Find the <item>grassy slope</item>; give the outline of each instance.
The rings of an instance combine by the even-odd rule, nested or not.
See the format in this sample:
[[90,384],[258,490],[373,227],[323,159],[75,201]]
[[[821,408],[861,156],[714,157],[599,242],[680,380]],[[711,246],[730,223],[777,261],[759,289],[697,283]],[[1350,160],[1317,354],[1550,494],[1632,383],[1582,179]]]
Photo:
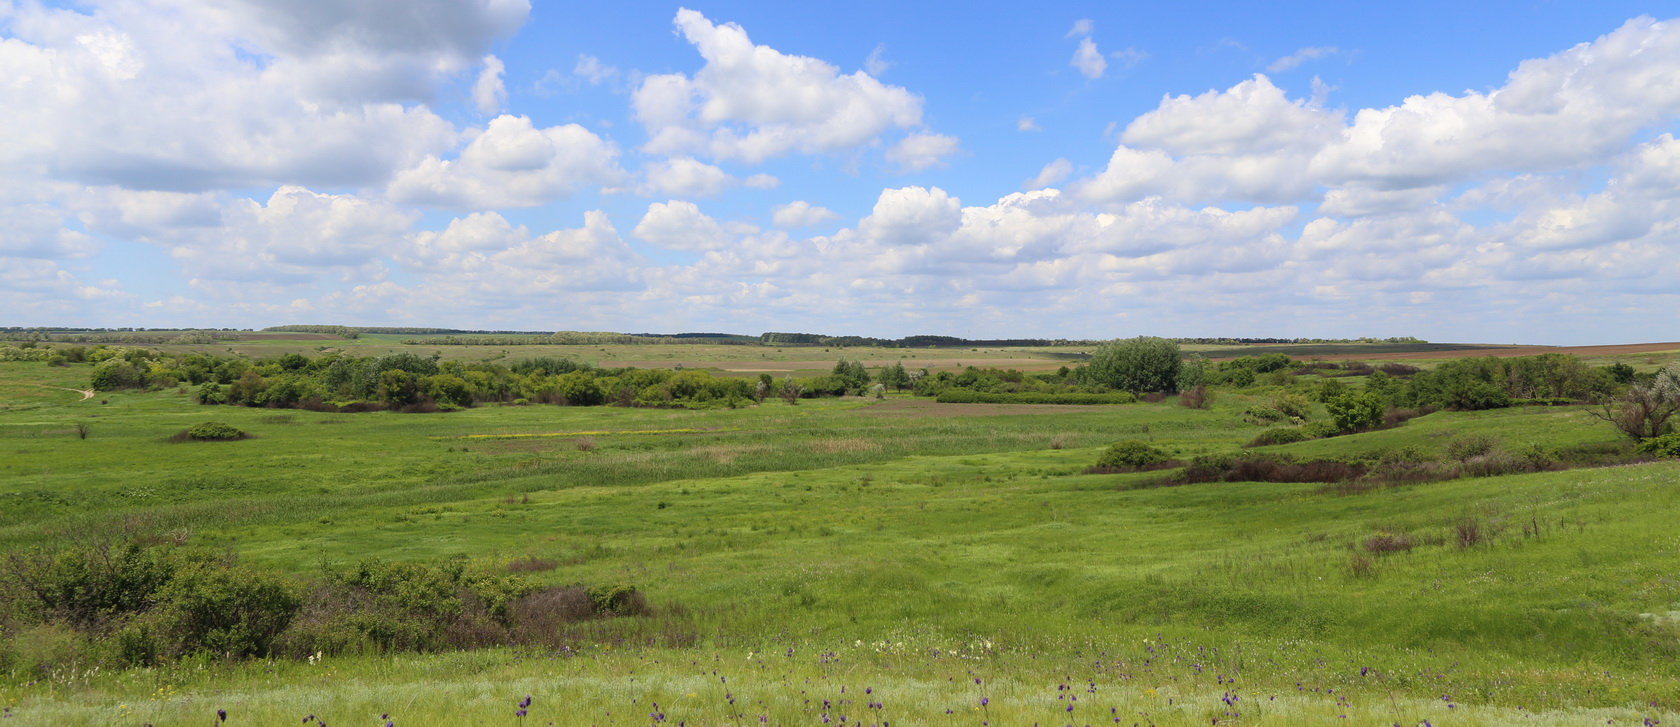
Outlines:
[[[563,563],[543,577],[554,582],[632,580],[662,603],[687,607],[698,646],[617,651],[600,645],[561,659],[508,652],[193,670],[189,667],[0,685],[0,701],[48,724],[188,723],[225,702],[249,724],[269,724],[315,712],[355,721],[388,709],[411,724],[440,723],[445,714],[504,724],[522,692],[540,694],[535,718],[642,724],[655,699],[676,719],[711,725],[729,720],[713,668],[733,678],[727,687],[773,723],[819,721],[799,690],[837,701],[848,684],[851,717],[905,724],[973,724],[976,698],[987,695],[993,724],[1049,722],[1066,703],[1055,684],[1078,682],[1081,706],[1171,725],[1222,717],[1228,677],[1239,678],[1244,723],[1362,722],[1531,723],[1534,710],[1554,710],[1541,721],[1635,720],[1680,702],[1674,664],[1680,543],[1672,537],[1680,464],[1437,483],[1340,498],[1304,486],[1244,484],[1125,490],[1140,475],[1078,475],[1108,440],[1141,436],[1182,454],[1230,449],[1259,430],[1235,421],[1246,399],[1227,394],[1211,413],[1144,405],[1013,416],[878,416],[860,402],[810,402],[731,412],[494,407],[447,415],[332,415],[192,406],[171,391],[82,401],[0,410],[0,541],[11,547],[75,536],[126,516],[181,529],[265,563],[304,572],[322,559],[539,556]],[[1437,451],[1458,434],[1491,433],[1511,446],[1558,447],[1610,439],[1575,409],[1529,409],[1419,418],[1395,430],[1284,447],[1317,456],[1402,448]],[[1405,532],[1435,544],[1376,558],[1372,576],[1355,575],[1350,547],[1377,532]],[[213,416],[259,434],[244,443],[166,444],[166,435]],[[1451,546],[1454,525],[1473,518],[1494,538],[1471,549]],[[50,370],[37,364],[3,364],[0,381],[23,383]],[[865,708],[864,685],[877,687],[892,711]],[[91,439],[76,440],[67,423],[92,417]],[[496,439],[470,436],[514,433],[561,435]]]

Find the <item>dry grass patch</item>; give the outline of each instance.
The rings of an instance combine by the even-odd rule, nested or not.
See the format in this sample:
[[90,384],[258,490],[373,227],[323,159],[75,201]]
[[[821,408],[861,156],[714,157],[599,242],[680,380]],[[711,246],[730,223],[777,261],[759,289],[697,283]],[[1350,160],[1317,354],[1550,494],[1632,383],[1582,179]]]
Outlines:
[[812,442],[808,447],[813,451],[826,454],[875,452],[880,450],[880,445],[872,441],[860,438],[832,438]]

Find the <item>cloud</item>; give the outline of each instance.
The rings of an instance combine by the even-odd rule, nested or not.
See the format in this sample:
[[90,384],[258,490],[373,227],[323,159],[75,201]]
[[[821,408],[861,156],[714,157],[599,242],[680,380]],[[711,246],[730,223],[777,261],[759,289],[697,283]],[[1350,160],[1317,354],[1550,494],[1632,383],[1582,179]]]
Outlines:
[[714,219],[702,213],[693,202],[673,200],[666,203],[655,203],[650,205],[645,215],[631,232],[635,237],[667,249],[687,251],[701,251],[722,249],[728,244],[730,237]]
[[1292,151],[1314,151],[1332,139],[1342,128],[1341,114],[1322,109],[1300,100],[1291,100],[1265,76],[1259,74],[1224,91],[1209,91],[1197,97],[1186,95],[1164,97],[1156,109],[1139,116],[1127,125],[1121,136],[1122,142],[1134,146],[1158,149],[1177,155],[1215,155],[1258,154]]
[[1310,60],[1315,60],[1338,54],[1339,50],[1331,45],[1323,47],[1305,47],[1292,54],[1278,59],[1268,65],[1267,70],[1274,73],[1282,72],[1293,69]]
[[523,311],[531,315],[544,315],[537,311],[577,310],[588,302],[609,300],[644,287],[642,270],[647,263],[626,245],[603,211],[585,212],[583,226],[534,235],[524,226],[515,226],[495,212],[477,213],[452,220],[444,230],[417,233],[401,262],[406,269],[422,276],[422,282],[410,288],[389,284],[361,288],[327,297],[325,303],[334,309],[375,310],[396,306],[418,319],[459,315],[459,311]]
[[886,160],[895,165],[902,171],[912,172],[921,171],[934,166],[942,166],[947,158],[954,155],[960,151],[959,141],[955,137],[930,133],[917,133],[906,137],[887,151],[885,155]]
[[350,186],[383,183],[392,172],[454,142],[455,130],[426,106],[456,75],[481,62],[490,44],[520,26],[528,9],[523,3],[368,3],[344,7],[315,3],[203,3],[187,0],[94,5],[86,13],[27,5],[14,8],[7,27],[13,35],[0,43],[0,63],[11,82],[0,86],[0,166],[41,170],[59,179],[140,189],[193,191],[292,184]]
[[1680,67],[1680,26],[1637,17],[1609,34],[1546,58],[1525,61],[1510,73],[1505,85],[1488,93],[1469,91],[1457,96],[1440,93],[1409,97],[1400,106],[1360,110],[1338,139],[1315,155],[1310,172],[1331,182],[1360,182],[1390,188],[1421,187],[1472,179],[1486,174],[1516,170],[1544,172],[1602,160],[1627,144],[1633,133],[1680,113],[1680,85],[1672,82],[1675,67]]
[[586,54],[580,54],[573,70],[573,74],[587,81],[592,85],[596,85],[615,80],[619,77],[620,72],[618,68],[602,63],[597,57]]
[[1107,68],[1107,62],[1092,40],[1087,37],[1080,40],[1079,44],[1070,61],[1070,65],[1079,70],[1082,75],[1089,79],[1096,79],[1101,77]]
[[887,71],[893,64],[885,60],[885,43],[878,43],[872,50],[865,62],[864,69],[869,75],[878,77]]
[[537,130],[528,117],[503,115],[492,120],[452,161],[430,155],[416,166],[398,173],[388,188],[390,196],[397,201],[447,208],[499,208],[536,206],[564,198],[589,185],[618,184],[624,176],[616,161],[618,151],[612,144],[574,123]]
[[1071,38],[1081,36],[1089,36],[1094,31],[1094,22],[1090,19],[1080,19],[1075,22],[1064,37]]
[[682,8],[674,20],[683,37],[698,50],[707,63],[692,78],[680,73],[647,76],[633,94],[633,111],[650,136],[644,150],[653,154],[697,153],[714,158],[756,163],[791,153],[815,154],[842,151],[869,144],[890,128],[913,129],[921,123],[922,99],[900,87],[883,84],[865,72],[841,74],[836,67],[819,59],[784,54],[769,47],[753,45],[743,28],[734,24],[715,25],[698,12]]
[[684,157],[648,163],[644,173],[651,193],[690,197],[716,196],[729,187],[735,180],[720,168]]
[[471,93],[475,106],[481,113],[492,114],[501,110],[506,99],[507,93],[502,78],[505,68],[504,63],[493,54],[484,57],[484,67],[471,89]]
[[86,208],[80,215],[90,230],[118,234],[165,249],[182,267],[187,275],[200,280],[237,281],[264,285],[271,291],[287,286],[311,283],[326,275],[376,276],[380,260],[401,246],[403,238],[419,215],[378,200],[369,200],[353,194],[320,193],[298,186],[281,186],[264,201],[208,195],[102,189],[80,203]]
[[1037,131],[1042,131],[1042,128],[1037,125],[1033,117],[1029,116],[1023,116],[1017,122],[1017,130],[1022,132]]
[[1058,184],[1066,179],[1071,173],[1074,167],[1068,160],[1060,158],[1045,165],[1037,176],[1023,183],[1023,189],[1040,189]]
[[773,208],[772,223],[778,227],[788,229],[807,227],[828,223],[840,219],[839,215],[824,207],[811,205],[801,199],[787,204],[779,205]]
[[1129,69],[1134,67],[1149,57],[1149,53],[1134,48],[1128,47],[1128,48],[1110,53],[1109,57],[1116,59],[1123,68]]
[[880,194],[871,214],[859,222],[858,229],[867,239],[887,244],[913,244],[948,236],[961,222],[961,203],[938,187],[928,188],[913,186],[897,189],[885,190]]

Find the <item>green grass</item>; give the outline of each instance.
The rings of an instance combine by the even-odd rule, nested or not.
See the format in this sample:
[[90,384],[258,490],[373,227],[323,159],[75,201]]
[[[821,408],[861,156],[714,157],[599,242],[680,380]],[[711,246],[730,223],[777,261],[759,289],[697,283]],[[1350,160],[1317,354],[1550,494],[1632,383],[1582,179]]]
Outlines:
[[[646,724],[655,700],[672,724],[819,723],[823,698],[836,721],[921,725],[1113,723],[1200,724],[1547,724],[1673,722],[1680,699],[1679,557],[1680,462],[1461,480],[1337,496],[1310,485],[1231,483],[1136,489],[1160,474],[1082,475],[1110,442],[1142,438],[1178,457],[1235,449],[1262,429],[1241,422],[1241,411],[1265,396],[1220,392],[1208,412],[1161,404],[1043,408],[832,399],[719,411],[486,407],[448,414],[336,414],[199,406],[173,391],[8,400],[0,422],[0,549],[75,541],[128,524],[180,532],[257,564],[301,575],[364,558],[425,559],[459,554],[498,562],[528,556],[556,561],[545,583],[635,582],[665,615],[610,623],[568,652],[512,650],[227,665],[195,662],[115,673],[66,667],[45,675],[15,669],[0,680],[0,701],[28,724],[201,724],[225,707],[233,724],[278,724],[317,714],[336,724],[362,724],[387,711],[401,724],[514,724],[514,701],[534,694],[531,724]],[[1491,435],[1508,448],[1554,449],[1614,441],[1615,433],[1576,408],[1534,408],[1420,417],[1397,429],[1279,446],[1302,457],[1365,456],[1406,449],[1437,457],[1456,436]],[[0,384],[20,393],[88,369],[0,363]],[[169,443],[169,435],[210,419],[253,433],[246,441]],[[1363,544],[1378,533],[1411,537],[1410,551],[1371,554]],[[53,633],[28,633],[13,650],[53,654]],[[1465,523],[1474,523],[1483,542],[1458,544]],[[698,637],[671,641],[661,623]],[[70,428],[89,421],[86,441]]]

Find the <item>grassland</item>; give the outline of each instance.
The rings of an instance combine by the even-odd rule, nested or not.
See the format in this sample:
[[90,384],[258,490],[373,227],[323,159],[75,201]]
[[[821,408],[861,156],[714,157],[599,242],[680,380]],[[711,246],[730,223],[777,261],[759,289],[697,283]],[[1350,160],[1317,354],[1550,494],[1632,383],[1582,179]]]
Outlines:
[[[1221,392],[1206,412],[1162,404],[1080,407],[936,404],[925,400],[811,400],[730,411],[489,406],[445,414],[341,414],[198,406],[177,390],[112,393],[81,401],[87,368],[3,362],[0,376],[0,551],[87,540],[120,529],[174,532],[263,566],[300,575],[369,557],[415,561],[459,554],[498,563],[526,557],[556,564],[537,576],[551,583],[632,581],[652,598],[657,616],[608,621],[567,647],[224,664],[199,660],[122,672],[65,667],[42,674],[17,664],[0,681],[0,703],[21,725],[204,724],[225,708],[231,724],[297,724],[311,713],[336,724],[488,724],[516,724],[515,701],[532,694],[531,724],[747,724],[983,724],[1633,724],[1680,719],[1680,538],[1680,462],[1469,479],[1338,495],[1311,484],[1224,483],[1158,488],[1159,473],[1084,474],[1106,444],[1143,438],[1181,458],[1236,449],[1260,431],[1240,414],[1272,391]],[[1606,445],[1619,436],[1578,406],[1428,414],[1395,429],[1269,448],[1309,456],[1441,455],[1459,437],[1488,435],[1513,451]],[[740,346],[659,346],[597,353],[715,364],[740,359]],[[170,443],[169,435],[213,417],[256,435],[240,442]],[[775,365],[820,367],[840,352],[789,348]],[[974,354],[1054,363],[1037,351],[1002,350]],[[1411,548],[1372,551],[1371,538],[1403,535]],[[51,634],[35,634],[14,653],[48,653]],[[445,355],[496,356],[500,351],[440,346]],[[533,345],[506,356],[553,355]]]

